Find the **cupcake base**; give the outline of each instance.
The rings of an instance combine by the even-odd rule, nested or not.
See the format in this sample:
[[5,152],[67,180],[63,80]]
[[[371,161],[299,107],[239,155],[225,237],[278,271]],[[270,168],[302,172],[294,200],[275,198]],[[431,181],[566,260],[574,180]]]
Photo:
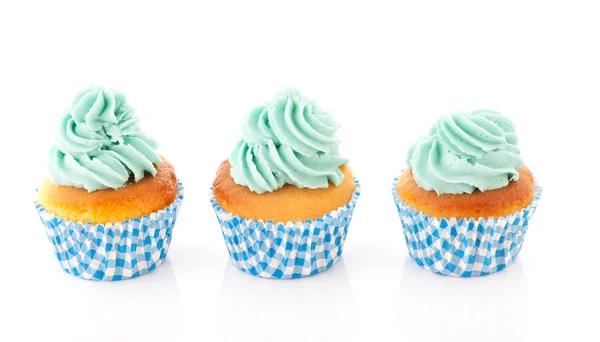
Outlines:
[[492,217],[486,218],[439,218],[423,214],[402,201],[398,195],[397,182],[397,177],[394,181],[392,190],[397,209],[401,220],[406,243],[411,258],[421,267],[437,274],[461,277],[469,277],[486,275],[502,270],[513,262],[522,248],[524,236],[528,228],[529,222],[535,212],[543,189],[536,183],[534,199],[529,206],[513,214],[496,219]]
[[43,206],[36,202],[36,209],[45,228],[46,234],[53,247],[57,258],[61,266],[66,272],[83,279],[108,281],[133,278],[148,273],[160,265],[166,257],[171,242],[172,232],[183,197],[184,191],[182,184],[178,181],[178,192],[175,201],[163,210],[142,217],[115,223],[97,224],[77,222],[58,217],[46,210]]
[[360,187],[359,182],[355,180],[356,187],[350,202],[343,207],[315,220],[300,221],[283,223],[241,218],[226,211],[219,205],[211,191],[211,203],[221,227],[226,246],[234,264],[243,271],[259,277],[279,279],[293,279],[312,275],[323,271],[334,265],[338,260],[342,253],[348,229],[357,200],[360,195]]

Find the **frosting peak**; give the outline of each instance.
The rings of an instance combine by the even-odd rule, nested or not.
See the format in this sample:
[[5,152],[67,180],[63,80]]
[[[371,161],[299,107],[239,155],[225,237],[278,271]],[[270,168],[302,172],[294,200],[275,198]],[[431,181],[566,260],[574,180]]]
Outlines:
[[409,150],[407,162],[411,168],[416,182],[426,190],[433,190],[440,194],[450,194],[471,193],[476,189],[483,191],[501,188],[508,185],[509,181],[519,179],[519,174],[517,169],[523,165],[518,147],[514,124],[509,119],[497,112],[489,110],[478,110],[467,113],[462,112],[442,117],[434,125],[429,135],[418,140],[416,144]]
[[287,183],[302,188],[327,188],[330,182],[338,186],[342,181],[344,176],[339,167],[348,161],[339,156],[338,149],[339,141],[334,135],[339,127],[333,120],[330,114],[322,111],[314,102],[303,97],[297,90],[286,90],[277,94],[270,103],[259,105],[246,116],[242,132],[242,139],[230,155],[231,174],[237,184],[245,186],[258,193],[270,192],[280,188]]
[[77,94],[73,103],[63,117],[55,144],[52,148],[49,166],[51,180],[54,184],[79,187],[91,191],[111,188],[115,189],[125,186],[132,175],[136,182],[144,177],[145,171],[155,176],[156,170],[153,164],[162,162],[155,150],[159,146],[156,142],[143,134],[139,126],[139,119],[134,117],[135,110],[129,106],[123,94],[97,87],[91,87]]

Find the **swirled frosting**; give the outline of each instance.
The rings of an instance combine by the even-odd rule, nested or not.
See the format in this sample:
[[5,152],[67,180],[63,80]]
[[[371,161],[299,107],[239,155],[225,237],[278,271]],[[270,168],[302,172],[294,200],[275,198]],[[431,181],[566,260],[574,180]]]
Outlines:
[[418,185],[426,190],[432,190],[440,194],[450,194],[471,193],[477,189],[484,191],[501,188],[508,185],[509,181],[519,179],[519,174],[517,170],[523,164],[517,144],[517,139],[514,125],[508,118],[497,112],[489,110],[479,110],[468,113],[457,113],[440,118],[435,124],[429,135],[419,139],[413,147],[409,150],[407,162],[412,170],[413,176]]
[[132,175],[135,182],[143,178],[146,172],[154,176],[157,172],[153,164],[162,162],[156,151],[158,144],[141,132],[138,118],[134,117],[135,110],[127,104],[125,96],[121,93],[95,87],[80,92],[71,106],[66,112],[61,122],[54,146],[52,147],[49,165],[51,181],[55,184],[84,188],[90,192],[107,188],[117,189],[125,186]]
[[270,103],[261,105],[252,110],[245,118],[241,140],[232,152],[229,160],[232,166],[231,175],[236,183],[249,188],[256,193],[270,192],[280,188],[285,184],[291,184],[301,188],[327,188],[330,182],[338,186],[342,181],[344,176],[339,168],[348,161],[338,155],[339,141],[334,135],[339,126],[333,120],[330,114],[322,111],[314,102],[307,99],[295,90],[286,90],[277,94]]

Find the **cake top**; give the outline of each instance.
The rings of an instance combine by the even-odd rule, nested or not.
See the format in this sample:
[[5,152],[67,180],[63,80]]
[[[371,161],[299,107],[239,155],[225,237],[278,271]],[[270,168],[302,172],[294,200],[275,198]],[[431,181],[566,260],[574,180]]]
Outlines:
[[127,102],[124,94],[99,87],[90,87],[77,94],[74,101],[63,116],[55,142],[51,150],[49,166],[51,182],[55,184],[83,188],[91,192],[104,189],[117,189],[126,185],[132,177],[135,182],[139,181],[148,173],[154,177],[157,171],[153,164],[162,162],[156,151],[158,144],[153,140],[142,133],[138,118],[134,117],[135,111]]
[[518,170],[523,164],[517,144],[517,137],[515,131],[515,126],[508,118],[497,112],[489,110],[478,110],[470,112],[460,112],[442,117],[436,122],[429,135],[419,139],[409,151],[407,163],[411,169],[415,180],[419,186],[428,191],[434,190],[439,194],[451,194],[472,193],[476,189],[483,191],[501,188],[509,184],[513,180],[518,180],[519,176]]
[[244,186],[257,193],[271,192],[289,184],[302,188],[327,188],[330,182],[337,186],[342,182],[344,176],[339,167],[348,161],[341,157],[338,150],[339,141],[334,135],[339,127],[330,114],[321,110],[315,102],[304,97],[296,90],[287,89],[274,96],[270,103],[261,104],[249,112],[245,118],[242,133],[242,138],[232,152],[229,160],[232,166],[231,174],[236,184]]

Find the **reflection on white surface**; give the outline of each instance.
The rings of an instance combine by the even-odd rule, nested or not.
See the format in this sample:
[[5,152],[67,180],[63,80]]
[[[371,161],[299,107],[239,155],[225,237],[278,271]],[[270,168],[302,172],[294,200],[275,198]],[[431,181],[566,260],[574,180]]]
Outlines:
[[226,267],[219,306],[222,337],[227,341],[256,341],[306,341],[339,340],[352,338],[358,317],[355,300],[342,257],[337,263],[325,272],[305,278],[286,280],[263,279],[243,272],[237,268],[229,261]]
[[529,324],[529,312],[527,284],[524,270],[520,259],[500,272],[487,276],[472,278],[460,278],[441,276],[422,269],[411,259],[407,258],[402,277],[396,305],[397,317],[401,320],[404,336],[409,339],[417,338],[424,341],[462,341],[474,339],[489,341],[519,341],[527,339]]
[[153,336],[157,338],[168,338],[170,329],[180,321],[177,316],[181,311],[182,304],[179,287],[171,264],[168,258],[159,267],[147,274],[133,279],[109,282],[90,281],[77,278],[65,273],[63,279],[64,283],[62,287],[55,286],[53,293],[45,293],[40,302],[47,304],[30,314],[38,316],[37,322],[45,322],[45,329],[48,333],[47,340],[80,341],[118,341],[143,336]]

